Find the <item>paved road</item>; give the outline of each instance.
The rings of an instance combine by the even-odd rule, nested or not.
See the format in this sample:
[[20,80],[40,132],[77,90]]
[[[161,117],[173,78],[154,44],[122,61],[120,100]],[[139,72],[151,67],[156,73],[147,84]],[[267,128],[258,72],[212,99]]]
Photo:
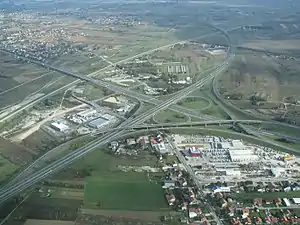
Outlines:
[[[169,143],[171,144],[174,151],[178,159],[184,167],[186,171],[187,171],[197,187],[198,190],[202,198],[205,199],[205,195],[203,191],[202,190],[202,185],[192,169],[188,164],[184,157],[179,150],[175,144],[172,140],[172,138],[167,138],[169,139]],[[217,215],[216,216],[215,209],[209,204],[207,205],[209,209],[211,214],[218,225],[222,225],[223,223]]]
[[[13,186],[3,190],[1,190],[0,199],[0,203],[4,202],[11,197],[16,195],[27,188],[36,183],[55,172],[59,171],[76,160],[83,157],[88,153],[116,139],[126,136],[126,132],[122,131],[116,131],[111,133],[103,135],[101,138],[91,142],[86,146],[71,153],[66,155],[53,163],[49,164],[44,168],[37,172],[27,179],[23,181],[18,182]],[[215,76],[223,71],[230,63],[233,59],[234,55],[230,55],[225,62],[220,65],[219,68],[204,78],[187,87],[175,94],[169,99],[163,102],[157,106],[138,116],[125,121],[122,125],[124,127],[142,123],[153,115],[159,111],[163,110],[179,101],[184,98],[191,93],[196,89],[201,87],[209,81]]]
[[[135,55],[119,61],[115,63],[109,65],[103,68],[88,75],[88,77],[98,76],[103,76],[102,72],[116,65],[124,63],[132,60],[142,56],[150,54],[156,51],[171,47],[177,44],[183,44],[193,40],[194,39],[190,39],[182,41],[176,42],[155,48]],[[39,102],[52,96],[66,89],[74,86],[82,80],[78,77],[75,77],[80,79],[74,81],[69,84],[64,86],[33,101],[12,112],[4,118],[2,118],[0,122],[10,119],[22,111],[31,107]],[[36,64],[46,67],[55,71],[60,72],[66,75],[74,75],[74,73],[50,65],[46,65],[45,63],[32,59],[22,56],[18,56],[19,58],[30,62]],[[171,106],[171,110],[176,110],[176,112],[183,111],[180,113],[184,113],[183,110],[190,114],[189,116],[199,117],[197,118],[204,116],[199,113],[193,112],[193,110],[186,109],[183,107],[178,106],[174,106],[174,109]],[[205,38],[206,37],[213,36],[220,33],[225,34],[224,30],[218,29],[216,32],[198,37],[197,39]],[[0,52],[3,52],[15,56],[17,53],[0,48]],[[242,28],[238,26],[227,30],[225,30],[227,32]],[[212,117],[209,118],[212,119]]]

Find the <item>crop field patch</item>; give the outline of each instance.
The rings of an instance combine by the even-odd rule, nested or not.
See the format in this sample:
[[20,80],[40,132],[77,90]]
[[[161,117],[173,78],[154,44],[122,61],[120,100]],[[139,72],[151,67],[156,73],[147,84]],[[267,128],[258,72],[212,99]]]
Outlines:
[[82,189],[66,188],[59,188],[52,190],[52,193],[51,198],[66,199],[83,200],[84,198],[84,193]]
[[67,221],[51,220],[39,220],[33,219],[29,219],[23,224],[26,225],[73,225],[76,223],[71,221]]
[[163,213],[162,212],[148,211],[135,211],[119,210],[115,210],[87,209],[81,209],[81,213],[91,215],[97,215],[109,217],[119,217],[132,219],[136,219],[146,221],[160,221],[159,218]]
[[102,209],[127,210],[150,211],[158,211],[162,209],[166,209],[167,205],[163,194],[163,190],[160,186],[156,184],[152,184],[148,182],[125,182],[127,181],[119,182],[118,181],[112,182],[106,182],[104,181],[100,182],[91,180],[86,183],[85,189],[85,194],[84,203],[89,206],[93,206]]
[[4,158],[0,155],[0,181],[2,181],[10,177],[10,175],[16,171],[18,167],[18,166],[15,165],[6,159]]
[[299,49],[300,43],[300,41],[296,39],[292,39],[290,40],[254,40],[246,43],[242,46],[247,47],[262,50],[269,50],[278,51],[287,50],[285,51]]
[[0,138],[1,145],[0,146],[0,152],[4,157],[10,161],[15,164],[20,165],[27,163],[29,161],[31,161],[34,154],[34,152],[32,152],[28,149],[26,148],[11,142],[10,141],[3,138]]

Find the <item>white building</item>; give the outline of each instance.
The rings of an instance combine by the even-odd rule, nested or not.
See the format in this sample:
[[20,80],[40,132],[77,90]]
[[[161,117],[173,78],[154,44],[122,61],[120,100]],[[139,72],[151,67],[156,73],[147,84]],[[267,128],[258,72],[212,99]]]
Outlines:
[[253,150],[251,149],[243,149],[239,150],[233,149],[229,149],[229,151],[230,157],[232,162],[250,162],[259,160],[259,159],[258,155],[254,154]]
[[230,187],[218,187],[212,191],[215,193],[223,192],[227,193],[231,192],[231,191]]
[[271,170],[272,174],[276,177],[279,177],[285,173],[285,168],[277,167],[276,168],[272,168]]
[[53,122],[52,124],[51,122],[51,127],[56,130],[61,132],[64,133],[70,130],[69,126],[63,123],[57,122]]
[[294,198],[292,199],[294,203],[299,205],[300,203],[300,198]]
[[291,204],[290,202],[287,198],[283,198],[283,200],[287,207],[288,205],[288,208]]
[[92,127],[99,129],[109,124],[110,121],[106,119],[99,117],[101,118],[98,118],[90,122],[89,125]]
[[237,177],[241,176],[241,172],[242,171],[238,170],[229,169],[224,172],[226,172],[226,176],[233,176]]
[[169,152],[164,143],[165,142],[159,142],[161,143],[157,143],[155,146],[156,151],[160,152],[161,154],[165,154]]

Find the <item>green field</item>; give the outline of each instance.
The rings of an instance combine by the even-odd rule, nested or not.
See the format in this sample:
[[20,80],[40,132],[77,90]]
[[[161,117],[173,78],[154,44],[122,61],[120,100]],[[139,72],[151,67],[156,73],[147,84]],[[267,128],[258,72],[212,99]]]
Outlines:
[[165,110],[167,111],[162,111],[158,113],[154,116],[155,121],[158,122],[185,122],[189,120],[190,119],[186,116],[182,114],[175,112],[169,111],[171,110]]
[[187,99],[182,102],[183,103],[179,103],[179,105],[181,105],[187,108],[189,108],[195,110],[202,110],[208,107],[209,107],[210,103],[209,101],[205,99],[199,98],[197,100],[197,98],[194,100],[190,100],[190,101]]
[[116,156],[111,154],[104,150],[100,149],[93,152],[71,166],[69,174],[66,170],[63,174],[65,176],[60,178],[71,180],[75,170],[77,172],[89,171],[89,175],[85,177],[84,208],[89,209],[125,210],[154,211],[158,212],[159,211],[168,209],[161,185],[154,181],[150,181],[146,174],[143,172],[124,172],[117,166],[143,166],[147,165],[152,166],[157,166],[157,158],[152,154],[145,152],[137,156]]
[[95,178],[88,179],[85,188],[85,194],[84,201],[85,207],[93,208],[121,210],[153,211],[158,211],[167,209],[166,199],[164,199],[163,190],[159,184],[150,183],[147,178],[145,174],[143,174],[143,178],[138,174],[129,175],[129,178],[127,179],[129,173],[121,172],[116,176],[113,177],[117,179],[115,181],[111,177],[107,180],[102,178],[99,179]]
[[18,167],[10,162],[6,159],[1,156],[0,157],[0,181],[2,181],[6,179],[15,172],[18,168]]
[[248,201],[246,200],[252,200],[256,198],[270,199],[277,198],[296,198],[300,197],[300,191],[295,191],[291,192],[276,192],[258,193],[238,193],[232,194],[233,199]]

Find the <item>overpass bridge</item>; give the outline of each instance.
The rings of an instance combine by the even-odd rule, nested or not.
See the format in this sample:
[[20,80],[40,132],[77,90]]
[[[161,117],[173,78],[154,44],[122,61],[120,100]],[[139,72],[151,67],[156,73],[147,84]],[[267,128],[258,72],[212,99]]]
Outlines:
[[152,129],[156,128],[159,129],[180,128],[180,127],[185,128],[189,126],[190,127],[204,127],[218,125],[216,126],[228,125],[232,125],[243,124],[247,125],[260,124],[264,123],[264,121],[258,120],[212,120],[210,121],[181,122],[168,123],[152,124],[139,124],[131,126],[117,127],[106,130],[100,131],[95,132],[94,134],[101,134],[109,132],[124,130],[130,131],[134,131]]

